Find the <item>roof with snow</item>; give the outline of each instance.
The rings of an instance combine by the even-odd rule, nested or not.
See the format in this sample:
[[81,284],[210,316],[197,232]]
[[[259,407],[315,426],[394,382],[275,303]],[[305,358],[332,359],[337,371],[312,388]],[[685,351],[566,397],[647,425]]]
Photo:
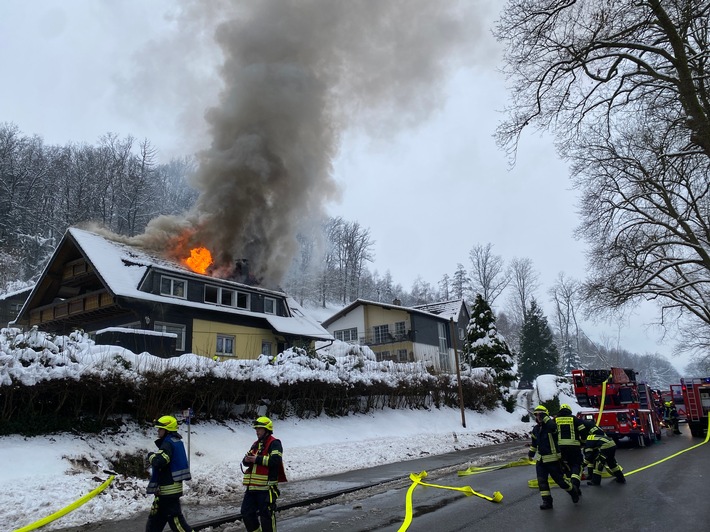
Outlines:
[[[346,315],[358,306],[363,305],[377,306],[384,309],[393,310],[402,310],[410,313],[437,317],[449,321],[449,318],[458,319],[458,312],[463,300],[456,300],[459,304],[455,312],[449,313],[436,312],[423,307],[433,307],[436,305],[446,305],[453,302],[445,302],[437,304],[425,305],[412,307],[408,307],[396,304],[391,304],[361,299],[357,299],[339,311],[322,322],[322,326],[326,327],[340,318]],[[446,306],[446,309],[450,308]]]
[[457,320],[459,316],[462,306],[465,304],[463,299],[456,299],[452,300],[422,305],[416,305],[411,308],[413,308],[431,313],[443,317],[448,320],[451,319]]
[[[111,293],[116,296],[213,311],[218,311],[225,314],[239,315],[266,320],[273,329],[279,333],[307,337],[320,340],[333,340],[332,336],[314,319],[307,315],[294,299],[282,292],[213,277],[196,273],[179,263],[137,247],[113,240],[93,232],[73,227],[67,231],[54,256],[69,241],[73,241],[84,256],[93,266],[102,282]],[[255,292],[285,300],[289,316],[278,316],[231,307],[221,306],[145,292],[139,288],[151,269],[201,281],[235,289],[241,289],[253,293]]]

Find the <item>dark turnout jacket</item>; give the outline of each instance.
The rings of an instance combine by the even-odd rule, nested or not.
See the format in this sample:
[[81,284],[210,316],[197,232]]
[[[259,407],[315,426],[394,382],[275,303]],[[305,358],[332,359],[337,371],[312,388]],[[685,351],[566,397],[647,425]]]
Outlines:
[[560,460],[561,456],[558,445],[557,423],[546,414],[540,424],[535,425],[531,433],[532,441],[528,455],[531,460],[537,453],[539,460],[543,462],[555,462]]

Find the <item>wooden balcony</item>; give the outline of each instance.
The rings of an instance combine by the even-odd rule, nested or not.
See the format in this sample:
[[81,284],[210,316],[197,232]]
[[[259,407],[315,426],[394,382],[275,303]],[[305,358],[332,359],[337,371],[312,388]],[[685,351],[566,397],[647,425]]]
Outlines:
[[30,326],[36,325],[40,326],[49,322],[62,321],[66,320],[86,314],[92,313],[113,307],[115,303],[113,296],[106,290],[99,291],[86,294],[33,309],[30,312]]

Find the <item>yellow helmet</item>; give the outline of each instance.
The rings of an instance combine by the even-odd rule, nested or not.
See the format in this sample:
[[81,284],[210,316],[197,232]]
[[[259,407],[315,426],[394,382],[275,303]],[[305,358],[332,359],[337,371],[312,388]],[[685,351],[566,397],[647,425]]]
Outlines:
[[565,403],[564,403],[560,405],[560,410],[565,409],[569,410],[571,411],[572,409],[570,405]]
[[264,428],[270,432],[273,432],[273,422],[267,417],[263,416],[256,419],[253,424],[253,428]]
[[533,412],[536,414],[539,413],[543,413],[546,415],[550,414],[549,413],[548,409],[544,406],[543,405],[540,405],[536,406]]
[[155,427],[158,428],[164,429],[169,432],[176,432],[178,429],[178,422],[176,418],[172,416],[166,415],[159,418],[155,423]]

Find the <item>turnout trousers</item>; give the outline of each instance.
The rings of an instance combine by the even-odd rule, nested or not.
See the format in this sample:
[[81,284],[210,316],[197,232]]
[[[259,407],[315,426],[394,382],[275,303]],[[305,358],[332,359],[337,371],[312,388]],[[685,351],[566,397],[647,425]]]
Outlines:
[[579,490],[581,481],[581,475],[583,464],[583,456],[581,448],[578,446],[560,446],[561,456],[563,461],[569,469],[569,475],[572,485]]
[[563,473],[560,461],[550,462],[544,462],[539,459],[536,463],[536,473],[540,494],[544,503],[551,505],[552,501],[551,489],[548,480],[548,476],[551,477],[556,484],[571,495],[575,503],[578,500],[577,493],[573,486],[568,482]]
[[257,531],[266,532],[276,532],[276,503],[277,493],[274,489],[262,490],[255,490],[247,489],[244,496],[241,507],[242,520],[248,532],[253,532]]
[[147,532],[162,532],[167,523],[173,532],[192,532],[193,530],[184,517],[182,511],[179,497],[167,497],[156,495],[153,502],[145,530]]

